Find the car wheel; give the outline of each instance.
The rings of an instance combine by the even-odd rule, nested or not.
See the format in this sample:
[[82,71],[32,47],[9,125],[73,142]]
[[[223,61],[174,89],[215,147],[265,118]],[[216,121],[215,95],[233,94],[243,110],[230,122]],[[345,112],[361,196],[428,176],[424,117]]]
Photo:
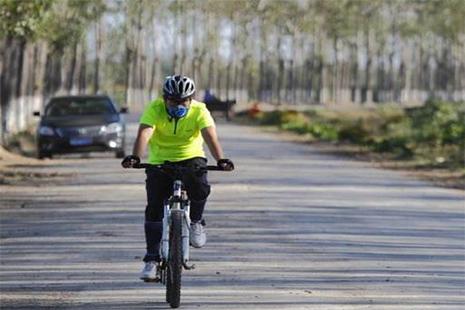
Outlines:
[[38,154],[38,159],[44,159],[48,157],[48,158],[52,159],[52,157],[53,157],[51,153],[43,151],[39,151]]
[[115,157],[118,158],[124,158],[125,156],[125,151],[123,150],[118,150],[117,152],[116,150]]

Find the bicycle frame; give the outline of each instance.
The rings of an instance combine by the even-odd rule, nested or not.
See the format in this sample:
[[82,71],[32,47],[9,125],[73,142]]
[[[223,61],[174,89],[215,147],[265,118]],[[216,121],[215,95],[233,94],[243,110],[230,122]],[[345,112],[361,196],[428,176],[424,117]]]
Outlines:
[[[165,202],[164,207],[163,228],[160,253],[164,263],[168,262],[169,258],[169,239],[171,218],[173,212],[183,212],[182,239],[182,243],[183,265],[185,269],[191,269],[195,266],[188,266],[187,262],[189,259],[189,229],[191,221],[190,218],[190,202],[185,191],[183,189],[183,184],[179,177],[176,177],[173,183],[173,195]],[[164,164],[156,165],[145,163],[134,164],[133,168],[139,169],[144,168],[152,169],[150,168],[161,169],[171,169],[175,166],[174,170],[178,169],[178,172],[183,169],[172,164]],[[208,166],[206,167],[197,169],[224,171],[223,169],[217,166]]]
[[173,194],[164,206],[163,229],[161,248],[161,256],[164,262],[167,262],[169,258],[169,238],[171,218],[171,214],[174,212],[182,212],[183,223],[182,228],[182,243],[183,263],[185,267],[187,262],[189,259],[189,229],[191,221],[190,218],[190,201],[188,200],[186,192],[182,190],[183,185],[181,180],[175,180],[173,184]]

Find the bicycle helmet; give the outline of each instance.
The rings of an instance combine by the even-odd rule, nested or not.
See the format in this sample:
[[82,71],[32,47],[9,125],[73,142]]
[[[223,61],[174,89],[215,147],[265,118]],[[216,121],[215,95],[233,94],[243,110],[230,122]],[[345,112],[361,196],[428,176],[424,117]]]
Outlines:
[[188,77],[179,75],[172,76],[168,76],[165,80],[163,88],[163,94],[168,97],[172,97],[178,99],[183,99],[187,98],[191,96],[195,93],[195,85],[193,80]]

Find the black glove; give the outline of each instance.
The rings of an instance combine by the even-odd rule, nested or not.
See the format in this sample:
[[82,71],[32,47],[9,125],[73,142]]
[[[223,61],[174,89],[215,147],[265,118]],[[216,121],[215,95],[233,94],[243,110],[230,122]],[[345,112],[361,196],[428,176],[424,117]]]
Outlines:
[[217,166],[220,167],[225,170],[230,171],[234,170],[234,165],[232,161],[228,159],[219,159],[217,162]]
[[121,165],[125,168],[131,168],[134,166],[132,165],[138,164],[140,163],[140,159],[138,156],[134,155],[129,155],[125,157],[121,163]]

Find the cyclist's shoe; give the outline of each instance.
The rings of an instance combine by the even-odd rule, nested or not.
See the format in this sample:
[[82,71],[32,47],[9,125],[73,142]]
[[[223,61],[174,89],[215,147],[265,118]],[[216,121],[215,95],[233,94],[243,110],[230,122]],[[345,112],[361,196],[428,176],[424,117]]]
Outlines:
[[151,262],[146,262],[144,267],[141,272],[140,279],[141,279],[146,282],[159,282],[160,280],[158,269],[158,263],[154,261],[149,261]]
[[198,248],[200,248],[204,246],[207,240],[206,233],[205,229],[201,222],[193,222],[191,223],[190,232],[190,243],[193,247]]

